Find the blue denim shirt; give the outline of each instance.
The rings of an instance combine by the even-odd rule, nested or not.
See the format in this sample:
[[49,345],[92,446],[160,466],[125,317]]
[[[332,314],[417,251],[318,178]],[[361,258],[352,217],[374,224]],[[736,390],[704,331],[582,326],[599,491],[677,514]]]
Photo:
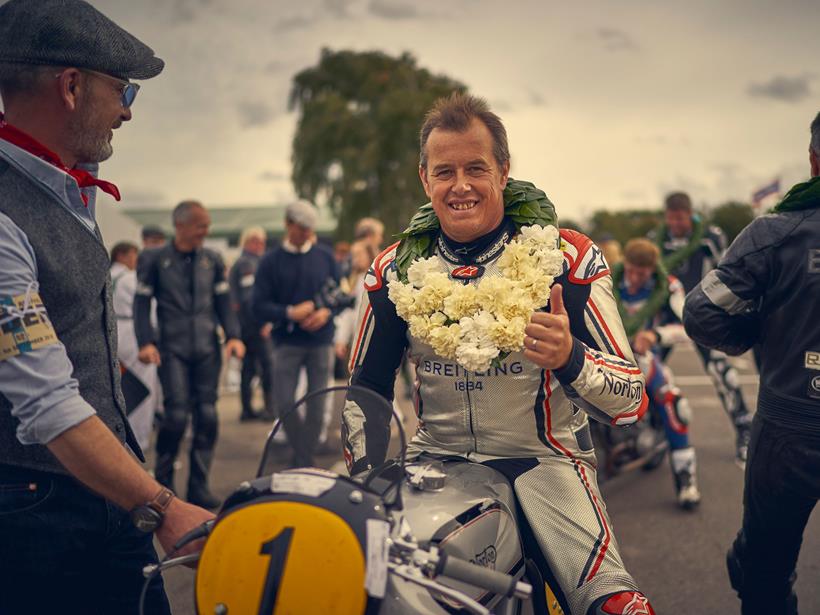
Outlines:
[[[0,361],[0,392],[13,404],[12,414],[21,421],[16,434],[22,444],[46,444],[67,430],[95,414],[95,410],[80,396],[78,382],[72,377],[73,367],[61,342],[26,352]],[[94,235],[96,226],[95,213],[96,187],[81,189],[73,178],[59,169],[0,138],[0,158],[20,171],[34,183],[44,186]],[[39,291],[37,265],[34,251],[23,231],[6,216],[0,212],[0,298],[15,297]],[[96,175],[98,164],[81,167]],[[82,193],[88,198],[88,206],[83,202]]]

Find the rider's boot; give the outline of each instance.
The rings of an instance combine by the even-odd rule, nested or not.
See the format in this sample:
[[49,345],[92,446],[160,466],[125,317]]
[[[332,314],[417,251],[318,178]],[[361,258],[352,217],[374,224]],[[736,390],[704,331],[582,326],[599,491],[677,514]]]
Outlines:
[[655,611],[647,598],[639,591],[628,590],[614,593],[597,599],[587,611],[587,615],[655,615]]
[[670,456],[677,495],[677,501],[679,506],[686,510],[692,510],[698,506],[700,502],[701,496],[697,486],[696,469],[696,457],[694,447],[688,447],[682,449],[672,450]]

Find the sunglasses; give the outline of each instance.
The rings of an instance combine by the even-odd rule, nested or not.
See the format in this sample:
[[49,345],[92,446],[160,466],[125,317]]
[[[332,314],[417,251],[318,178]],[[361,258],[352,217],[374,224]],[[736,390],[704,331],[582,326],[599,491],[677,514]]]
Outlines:
[[[120,87],[121,103],[124,109],[130,108],[133,103],[140,88],[139,84],[134,83],[124,80],[96,71],[88,69],[79,69],[83,72],[89,73],[104,79],[117,83]],[[55,77],[59,78],[62,73],[58,73]]]
[[121,96],[121,103],[124,108],[130,108],[134,101],[140,88],[139,84],[134,83],[124,80],[102,73],[88,69],[81,69],[85,72],[90,73],[116,83],[121,86],[120,92]]

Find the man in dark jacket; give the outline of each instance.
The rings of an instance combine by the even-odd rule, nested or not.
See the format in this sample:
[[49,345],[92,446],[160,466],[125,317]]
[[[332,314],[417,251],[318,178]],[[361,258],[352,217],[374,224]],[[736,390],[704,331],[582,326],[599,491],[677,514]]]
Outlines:
[[[685,192],[673,192],[666,197],[664,215],[666,223],[655,232],[654,238],[662,252],[662,262],[667,271],[682,282],[685,292],[690,292],[708,272],[712,270],[725,251],[727,241],[721,230],[714,226],[706,226],[700,217],[694,214],[690,197]],[[696,343],[695,347],[706,371],[711,378],[726,413],[731,420],[736,433],[735,452],[737,462],[742,468],[746,461],[751,422],[751,418],[740,387],[737,371],[729,362],[724,353]],[[665,361],[672,348],[665,347],[662,355]]]
[[820,495],[820,327],[816,318],[820,311],[820,114],[812,121],[809,154],[812,179],[793,187],[771,214],[756,218],[736,239],[717,267],[687,297],[683,320],[688,334],[700,344],[737,355],[760,343],[762,359],[757,413],[754,418],[745,481],[743,525],[727,557],[731,582],[742,602],[742,615],[797,614],[797,599],[792,587],[804,527]]
[[304,367],[307,373],[308,393],[326,387],[331,373],[332,366],[334,327],[333,316],[348,305],[339,301],[338,290],[339,277],[337,264],[331,251],[317,242],[313,231],[317,217],[315,207],[306,201],[296,201],[286,209],[286,235],[282,244],[262,258],[256,276],[253,295],[254,312],[259,322],[273,323],[275,402],[276,413],[283,421],[288,440],[293,450],[292,466],[297,467],[312,466],[324,411],[324,401],[321,396],[308,403],[304,422],[296,412],[283,416],[293,404],[300,370]]
[[[245,421],[259,418],[274,419],[272,376],[272,348],[270,336],[271,325],[261,327],[253,313],[252,306],[253,285],[260,259],[265,252],[266,236],[264,229],[260,227],[251,227],[243,231],[240,242],[243,251],[232,267],[229,276],[232,306],[238,317],[243,341],[246,351],[242,364],[240,390],[241,404],[242,406],[240,420]],[[264,409],[259,416],[252,408],[252,380],[258,373],[260,377],[264,396]]]
[[[218,432],[216,404],[221,361],[218,326],[222,325],[227,339],[225,353],[241,358],[244,351],[235,317],[231,310],[224,265],[218,253],[202,246],[210,225],[209,213],[198,201],[183,201],[172,213],[175,227],[175,240],[161,248],[144,252],[138,265],[138,287],[133,307],[140,361],[158,364],[164,395],[164,415],[158,436],[155,476],[161,484],[173,489],[175,460],[191,414],[193,423],[193,437],[190,453],[190,470],[187,495],[189,501],[207,508],[216,508],[220,502],[208,489],[208,476]],[[159,333],[155,332],[150,321],[151,297],[156,298]]]
[[[129,81],[157,76],[165,65],[150,48],[82,0],[13,0],[0,5],[0,89],[5,115],[0,114],[0,614],[109,613],[135,615],[144,580],[143,567],[156,562],[153,531],[167,552],[184,534],[214,515],[177,499],[139,467],[143,456],[126,417],[117,358],[116,320],[112,305],[108,255],[95,219],[97,187],[118,199],[117,187],[96,177],[99,163],[112,156],[112,132],[130,119],[138,85]],[[145,613],[171,614],[159,575],[145,589]]]

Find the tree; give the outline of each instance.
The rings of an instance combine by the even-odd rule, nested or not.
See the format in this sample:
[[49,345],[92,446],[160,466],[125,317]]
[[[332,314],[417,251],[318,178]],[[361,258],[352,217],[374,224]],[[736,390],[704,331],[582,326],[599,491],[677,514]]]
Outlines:
[[719,227],[723,230],[726,235],[728,242],[731,243],[744,227],[748,225],[754,218],[754,212],[749,204],[733,201],[729,201],[713,209],[710,213],[710,223]]
[[454,91],[466,92],[466,86],[445,76],[438,76],[416,66],[416,60],[408,52],[395,59],[381,52],[333,51],[323,48],[318,65],[301,71],[294,77],[290,98],[290,109],[298,109],[300,115],[293,143],[292,178],[296,193],[312,201],[324,197],[339,222],[337,233],[338,237],[350,237],[356,221],[363,216],[373,216],[385,222],[387,236],[403,230],[418,207],[428,201],[418,178],[419,145],[418,136],[424,115],[435,100]]
[[647,233],[658,225],[662,216],[655,210],[636,210],[611,212],[606,210],[598,210],[593,214],[588,228],[589,234],[594,240],[602,240],[606,238],[613,238],[623,245],[630,239],[636,237],[644,237]]

